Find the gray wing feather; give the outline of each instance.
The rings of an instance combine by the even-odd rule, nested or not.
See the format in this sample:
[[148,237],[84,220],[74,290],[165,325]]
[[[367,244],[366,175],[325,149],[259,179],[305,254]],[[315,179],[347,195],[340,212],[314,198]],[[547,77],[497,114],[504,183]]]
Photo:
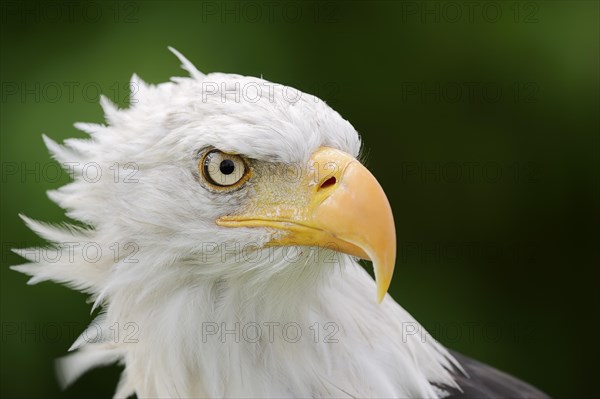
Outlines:
[[453,351],[449,351],[462,366],[467,374],[467,376],[458,371],[453,372],[456,381],[461,388],[462,392],[454,388],[443,386],[438,386],[451,394],[446,399],[487,398],[534,399],[550,399],[549,396],[536,388],[508,374]]

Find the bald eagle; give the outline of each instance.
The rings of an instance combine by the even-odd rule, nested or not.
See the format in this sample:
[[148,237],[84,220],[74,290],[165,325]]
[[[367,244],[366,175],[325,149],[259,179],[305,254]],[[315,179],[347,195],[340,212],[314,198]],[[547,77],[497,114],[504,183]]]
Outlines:
[[[431,338],[419,323],[387,294],[395,263],[396,241],[392,210],[383,190],[371,173],[358,160],[362,142],[353,126],[317,97],[261,79],[222,73],[203,74],[176,50],[171,49],[191,76],[152,86],[133,75],[131,107],[121,110],[104,97],[101,101],[107,125],[76,123],[76,127],[92,136],[88,139],[69,139],[61,146],[44,135],[43,139],[55,159],[70,170],[74,181],[48,194],[77,223],[57,227],[21,216],[31,229],[53,244],[54,257],[42,256],[36,248],[15,250],[30,262],[12,268],[31,276],[30,284],[51,280],[89,294],[94,308],[103,310],[70,348],[71,353],[57,362],[60,380],[66,386],[92,367],[114,363],[125,366],[114,397],[304,397],[401,397],[405,398],[476,397],[545,398],[544,393],[504,373],[450,351]],[[358,259],[372,260],[375,282],[359,264]]]

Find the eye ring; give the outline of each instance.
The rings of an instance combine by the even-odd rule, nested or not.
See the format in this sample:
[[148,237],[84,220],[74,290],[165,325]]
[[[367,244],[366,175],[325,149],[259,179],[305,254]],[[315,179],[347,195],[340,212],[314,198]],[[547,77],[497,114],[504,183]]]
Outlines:
[[201,159],[198,166],[200,173],[207,184],[212,188],[218,190],[228,190],[240,187],[249,179],[251,171],[244,158],[236,154],[226,153],[217,149],[213,149],[205,153]]

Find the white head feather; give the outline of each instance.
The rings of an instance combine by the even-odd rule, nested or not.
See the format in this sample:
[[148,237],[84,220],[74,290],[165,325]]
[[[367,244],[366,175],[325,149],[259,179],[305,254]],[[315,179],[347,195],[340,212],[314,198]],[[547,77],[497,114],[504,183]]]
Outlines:
[[[70,139],[62,146],[44,136],[44,141],[56,160],[72,168],[74,181],[48,195],[65,210],[68,216],[90,227],[52,226],[23,217],[29,227],[53,244],[62,258],[51,263],[30,248],[15,251],[32,262],[13,268],[32,276],[31,284],[50,279],[88,293],[103,312],[70,349],[76,351],[58,364],[62,381],[67,384],[91,367],[118,361],[126,366],[116,396],[126,396],[134,392],[141,396],[217,397],[322,396],[435,397],[443,393],[431,383],[456,386],[448,370],[457,365],[444,348],[429,336],[408,313],[388,296],[380,306],[373,301],[374,282],[352,257],[325,250],[315,252],[297,248],[264,249],[250,258],[242,254],[245,245],[262,246],[272,233],[264,229],[229,229],[216,226],[215,219],[236,209],[248,198],[243,190],[228,194],[209,192],[198,181],[198,150],[210,146],[265,162],[306,163],[312,152],[321,146],[330,146],[358,157],[361,139],[349,122],[316,97],[257,78],[217,73],[204,75],[173,48],[190,76],[154,86],[144,83],[135,74],[132,79],[133,95],[130,108],[121,111],[106,98],[100,99],[108,125],[75,124],[92,137],[86,140]],[[303,336],[296,342],[282,330],[286,324],[300,330]],[[101,257],[92,260],[83,248],[101,249]],[[325,336],[335,330],[334,342],[325,342]],[[334,258],[336,264],[321,265]],[[219,333],[209,334],[217,325]],[[223,335],[226,329],[238,331]],[[257,331],[262,339],[254,340]]]

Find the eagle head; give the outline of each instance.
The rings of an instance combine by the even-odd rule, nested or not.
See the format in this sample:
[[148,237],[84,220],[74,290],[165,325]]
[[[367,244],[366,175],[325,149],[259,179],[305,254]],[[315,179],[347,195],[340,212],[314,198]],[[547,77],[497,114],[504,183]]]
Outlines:
[[[397,335],[405,322],[418,324],[386,294],[394,269],[396,241],[392,211],[385,194],[373,175],[357,160],[362,143],[351,124],[317,97],[258,78],[219,73],[203,74],[173,48],[190,76],[154,86],[132,76],[130,107],[124,110],[101,98],[107,124],[76,123],[77,128],[91,135],[86,139],[68,139],[61,146],[44,135],[44,141],[56,160],[72,173],[72,182],[48,194],[76,222],[59,227],[23,217],[29,227],[54,245],[41,255],[39,248],[15,250],[31,263],[12,267],[31,276],[30,284],[50,279],[90,294],[94,309],[102,308],[93,323],[72,346],[73,353],[60,362],[60,376],[65,385],[89,368],[116,361],[126,365],[117,395],[166,396],[405,396],[412,395],[434,397],[437,391],[430,381],[453,386],[448,353],[433,340],[422,341],[425,331],[386,343],[371,337]],[[345,338],[334,348],[309,337],[315,325],[332,327]],[[271,334],[274,323],[301,325],[305,339],[295,343]],[[258,329],[261,339],[230,342],[227,334],[241,324]],[[372,260],[377,284],[358,264],[357,258]]]

